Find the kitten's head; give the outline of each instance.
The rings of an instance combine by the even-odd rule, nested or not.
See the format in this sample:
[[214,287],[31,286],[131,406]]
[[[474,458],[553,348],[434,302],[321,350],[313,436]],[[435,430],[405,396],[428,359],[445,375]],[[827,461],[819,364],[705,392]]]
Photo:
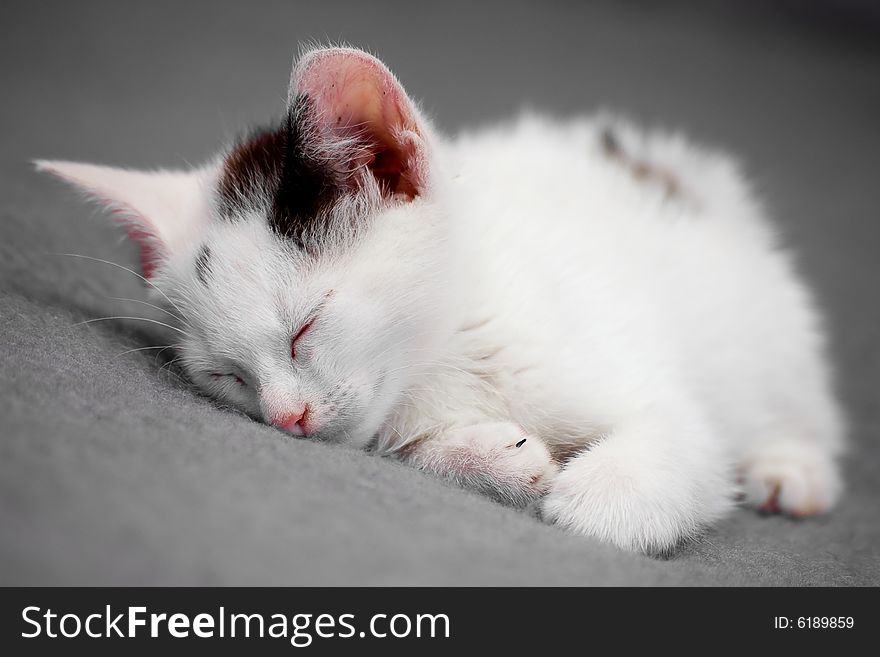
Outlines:
[[38,162],[38,167],[80,187],[114,212],[140,247],[142,271],[168,309],[185,317],[178,355],[188,377],[207,395],[296,435],[366,439],[373,435],[397,398],[415,358],[429,346],[439,321],[438,304],[446,238],[443,213],[437,203],[430,127],[392,74],[374,57],[353,49],[322,49],[303,56],[293,71],[286,114],[279,123],[245,138],[205,167],[185,172],[141,172],[65,162]]

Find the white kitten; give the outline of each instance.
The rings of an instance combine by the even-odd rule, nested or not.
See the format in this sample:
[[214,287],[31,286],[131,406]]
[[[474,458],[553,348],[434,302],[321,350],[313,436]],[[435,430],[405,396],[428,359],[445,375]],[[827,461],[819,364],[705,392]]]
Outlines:
[[439,138],[390,72],[376,59],[356,49],[325,49],[306,53],[293,72],[287,113],[281,122],[244,140],[201,169],[184,172],[138,172],[62,162],[39,162],[37,166],[84,189],[117,211],[142,249],[142,266],[158,300],[184,318],[181,366],[201,391],[291,433],[376,447],[439,475],[518,506],[542,498],[542,514],[553,522],[631,550],[669,550],[731,507],[739,476],[749,504],[801,516],[826,511],[841,489],[834,460],[842,443],[842,423],[830,390],[822,333],[811,299],[729,157],[693,147],[679,137],[641,132],[611,117],[561,123],[533,117],[449,141]]

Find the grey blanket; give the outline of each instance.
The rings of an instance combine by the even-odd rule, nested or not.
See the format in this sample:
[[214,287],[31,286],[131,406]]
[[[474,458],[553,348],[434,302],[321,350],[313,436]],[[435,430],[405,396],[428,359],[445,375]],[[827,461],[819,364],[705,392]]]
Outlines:
[[[408,3],[184,3],[154,1],[139,3],[2,2],[0,22],[0,584],[495,584],[604,585],[879,584],[880,306],[877,289],[880,237],[880,56],[877,21],[823,25],[748,3],[750,13],[731,3],[653,5],[556,3],[437,3],[418,8]],[[143,306],[109,297],[146,298],[138,279],[108,265],[52,254],[77,253],[133,266],[134,254],[115,229],[66,190],[30,170],[29,158],[48,157],[137,166],[175,166],[202,160],[239,130],[281,112],[291,58],[302,40],[330,38],[371,48],[384,58],[445,131],[508,116],[523,104],[565,115],[602,107],[620,108],[641,121],[685,129],[695,137],[739,152],[827,312],[842,399],[852,424],[846,496],[831,516],[800,521],[739,511],[665,561],[628,554],[540,523],[533,514],[508,509],[387,459],[339,446],[297,440],[203,400],[182,384],[157,350],[126,351],[158,344],[148,324],[121,321],[78,323],[95,317],[143,314]]]

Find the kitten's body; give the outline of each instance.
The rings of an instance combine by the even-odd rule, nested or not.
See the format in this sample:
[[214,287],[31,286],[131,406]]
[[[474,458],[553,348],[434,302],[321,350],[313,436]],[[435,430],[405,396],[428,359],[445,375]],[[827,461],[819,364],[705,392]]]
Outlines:
[[[189,375],[207,392],[291,431],[366,444],[378,433],[378,447],[437,474],[519,505],[542,497],[545,517],[632,549],[665,550],[721,515],[731,504],[738,474],[750,503],[799,515],[823,511],[835,501],[839,486],[833,460],[841,443],[841,423],[830,392],[820,329],[808,295],[730,160],[695,149],[678,138],[644,134],[606,118],[562,124],[534,117],[448,141],[439,139],[374,62],[355,51],[320,51],[294,76],[294,91],[311,94],[332,132],[341,123],[368,126],[386,159],[368,159],[372,177],[334,206],[330,226],[316,241],[283,239],[265,203],[235,203],[241,216],[229,225],[188,209],[181,245],[170,248],[150,281],[184,306],[190,328],[200,334],[181,349]],[[231,166],[229,158],[202,171],[194,190],[215,206]],[[48,167],[104,197],[121,197],[65,164]],[[323,315],[316,336],[297,354],[297,327]],[[212,382],[219,359],[233,365],[240,387]],[[294,333],[292,354],[280,348]],[[200,254],[211,266],[192,268]]]
[[[626,152],[655,168],[674,172],[679,186],[672,194],[662,179],[638,178],[626,163],[614,160],[602,145],[609,119],[563,124],[534,118],[460,139],[448,147],[452,216],[460,225],[455,268],[460,275],[453,308],[458,324],[437,356],[440,364],[414,385],[430,393],[392,417],[380,443],[390,449],[425,427],[507,419],[542,440],[560,462],[593,443],[601,445],[563,466],[566,470],[589,469],[574,485],[576,499],[558,483],[539,481],[536,492],[548,490],[550,514],[623,544],[667,543],[642,531],[664,510],[663,489],[672,489],[678,520],[698,524],[723,510],[731,498],[734,467],[743,470],[750,499],[758,505],[769,502],[799,514],[828,507],[838,488],[828,457],[840,447],[840,420],[831,397],[817,319],[808,295],[729,158],[695,149],[680,139],[614,127]],[[641,529],[628,536],[578,506],[615,505],[610,497],[640,516]],[[773,501],[773,488],[791,472],[797,492]],[[644,498],[626,498],[630,491],[644,489]],[[523,152],[535,164],[523,167]],[[426,442],[421,450],[444,449]]]

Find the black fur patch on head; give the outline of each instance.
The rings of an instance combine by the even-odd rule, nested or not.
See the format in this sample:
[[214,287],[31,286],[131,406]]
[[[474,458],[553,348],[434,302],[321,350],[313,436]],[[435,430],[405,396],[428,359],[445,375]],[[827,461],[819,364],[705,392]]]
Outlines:
[[206,245],[202,245],[195,259],[195,270],[198,278],[206,287],[208,284],[208,279],[210,275],[210,267],[211,249]]
[[317,138],[312,124],[310,103],[307,97],[299,96],[278,126],[258,131],[232,149],[225,160],[219,184],[219,204],[221,213],[228,217],[234,217],[243,210],[254,210],[265,213],[269,226],[280,236],[293,241],[302,248],[308,237],[319,237],[326,224],[326,212],[338,197],[342,188],[338,175],[327,163],[319,161],[312,154],[308,140]]
[[244,209],[256,209],[272,191],[280,177],[283,163],[286,137],[283,130],[279,128],[265,128],[253,132],[244,140],[233,148],[225,159],[218,187],[220,211],[225,216],[230,217]]

